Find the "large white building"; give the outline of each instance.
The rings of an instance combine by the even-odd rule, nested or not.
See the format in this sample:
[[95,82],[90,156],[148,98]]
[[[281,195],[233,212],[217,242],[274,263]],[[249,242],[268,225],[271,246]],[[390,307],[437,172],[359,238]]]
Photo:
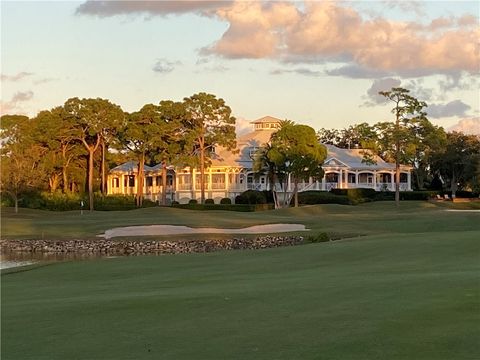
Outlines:
[[[267,116],[252,122],[254,131],[237,138],[237,152],[231,152],[221,147],[217,147],[211,161],[211,166],[205,170],[205,198],[213,199],[217,203],[223,198],[229,198],[233,201],[236,196],[249,189],[260,190],[267,190],[271,188],[266,174],[255,174],[252,169],[255,152],[270,140],[270,136],[279,128],[281,120]],[[362,162],[363,154],[361,149],[343,149],[330,145],[325,145],[328,151],[326,160],[323,166],[325,174],[321,181],[310,180],[299,184],[299,191],[312,190],[321,190],[328,191],[334,188],[372,188],[378,191],[395,191],[395,165],[384,161],[379,157],[375,158],[377,164],[367,164]],[[200,177],[199,170],[188,168],[176,168],[169,166],[167,180],[167,198],[169,202],[174,200],[185,204],[191,199],[200,199]],[[129,162],[113,168],[109,173],[108,194],[135,194],[137,190],[137,165],[133,162]],[[153,200],[160,200],[162,192],[161,169],[158,165],[153,167],[145,166],[144,197]],[[400,179],[400,190],[405,191],[411,190],[411,167],[402,165]],[[290,181],[292,188],[287,190],[291,193],[293,186]]]

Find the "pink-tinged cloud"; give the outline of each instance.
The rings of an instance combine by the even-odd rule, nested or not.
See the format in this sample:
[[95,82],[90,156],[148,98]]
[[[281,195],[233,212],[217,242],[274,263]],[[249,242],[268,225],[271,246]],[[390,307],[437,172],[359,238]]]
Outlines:
[[465,134],[478,135],[480,136],[480,118],[476,117],[477,118],[473,118],[463,119],[454,125],[448,128],[447,131],[452,132],[452,131],[461,132]]
[[480,51],[478,40],[480,36],[480,27],[471,27],[472,18],[466,17],[455,19],[435,18],[429,26],[420,26],[414,23],[394,21],[378,18],[366,21],[359,12],[338,2],[306,2],[303,10],[299,10],[293,3],[280,3],[236,2],[233,6],[218,11],[216,16],[228,22],[230,26],[220,39],[205,51],[228,58],[273,58],[293,61],[347,61],[362,68],[390,72],[404,76],[416,76],[459,71],[466,71],[470,73],[479,73]]
[[232,1],[215,1],[193,0],[171,1],[145,1],[141,0],[119,1],[100,1],[88,0],[80,5],[76,10],[76,14],[91,15],[102,17],[106,17],[118,15],[139,14],[157,15],[180,14],[193,12],[204,13],[212,12],[229,5]]
[[23,102],[27,102],[33,98],[34,94],[32,91],[27,91],[23,92],[16,92],[9,101],[0,101],[0,115],[9,114],[23,114],[22,106],[21,106]]
[[20,73],[13,75],[0,74],[2,75],[0,76],[2,81],[10,81],[14,82],[19,81],[25,78],[33,75],[33,73],[25,72],[20,72]]
[[202,54],[218,54],[230,58],[265,58],[274,57],[278,55],[277,51],[282,47],[282,33],[292,25],[297,22],[299,14],[297,9],[292,4],[279,2],[266,3],[251,1],[247,2],[237,1],[231,7],[223,8],[217,12],[218,17],[228,21],[230,26],[220,39],[211,46],[203,49]]

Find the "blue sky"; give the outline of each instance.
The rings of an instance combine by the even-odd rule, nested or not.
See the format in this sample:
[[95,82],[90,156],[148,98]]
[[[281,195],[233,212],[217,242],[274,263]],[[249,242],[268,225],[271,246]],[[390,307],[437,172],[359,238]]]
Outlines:
[[376,94],[393,86],[406,86],[418,98],[427,102],[431,121],[447,128],[457,126],[466,131],[479,133],[479,2],[350,1],[322,2],[207,2],[203,1],[151,2],[37,1],[33,2],[1,1],[1,67],[2,113],[23,113],[33,117],[38,111],[63,104],[69,97],[102,97],[118,104],[126,111],[136,111],[145,104],[167,99],[178,100],[201,91],[214,93],[225,100],[242,126],[249,120],[269,115],[310,125],[315,128],[341,128],[361,122],[373,123],[390,119],[389,107]]

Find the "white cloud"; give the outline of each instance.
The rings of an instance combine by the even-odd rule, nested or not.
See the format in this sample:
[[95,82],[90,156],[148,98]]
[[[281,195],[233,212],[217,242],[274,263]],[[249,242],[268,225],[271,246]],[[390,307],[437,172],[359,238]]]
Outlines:
[[465,134],[479,135],[480,137],[480,118],[476,117],[478,118],[469,118],[460,120],[459,122],[453,125],[447,129],[447,131],[452,132],[452,131],[461,132]]

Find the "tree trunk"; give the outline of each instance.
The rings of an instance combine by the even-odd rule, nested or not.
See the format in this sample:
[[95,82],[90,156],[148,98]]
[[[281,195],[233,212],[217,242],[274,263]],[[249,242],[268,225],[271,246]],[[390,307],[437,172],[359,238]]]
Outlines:
[[203,146],[201,146],[200,151],[200,172],[201,180],[200,178],[201,196],[201,204],[205,204],[205,175],[204,177],[205,171],[205,150]]
[[294,207],[298,207],[299,206],[298,201],[298,181],[296,177],[294,180]]
[[396,174],[395,185],[395,202],[397,207],[399,207],[400,203],[400,198],[399,194],[400,188],[400,136],[399,132],[400,128],[400,116],[398,112],[397,111],[396,118],[396,136],[395,142],[396,140],[395,159],[395,170]]
[[89,150],[88,167],[88,182],[89,202],[89,210],[92,211],[94,210],[94,206],[93,187],[93,181],[94,161],[94,154],[95,150],[92,146],[87,149]]
[[107,191],[106,177],[105,168],[105,159],[106,147],[105,142],[106,141],[102,140],[101,145],[102,152],[101,163],[101,191],[103,195],[105,195]]
[[17,215],[18,211],[18,196],[14,196],[14,202],[15,212]]
[[167,200],[166,202],[167,194],[167,170],[166,163],[164,160],[162,163],[162,200],[161,202],[163,206],[167,205]]
[[63,192],[68,194],[69,190],[68,176],[65,165],[63,168],[62,166],[62,170],[63,186]]
[[137,207],[141,207],[143,203],[143,190],[144,176],[144,172],[145,154],[143,153],[142,152],[138,166],[137,187],[136,199],[136,203]]

